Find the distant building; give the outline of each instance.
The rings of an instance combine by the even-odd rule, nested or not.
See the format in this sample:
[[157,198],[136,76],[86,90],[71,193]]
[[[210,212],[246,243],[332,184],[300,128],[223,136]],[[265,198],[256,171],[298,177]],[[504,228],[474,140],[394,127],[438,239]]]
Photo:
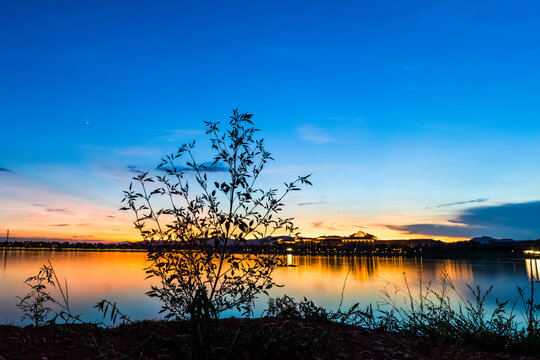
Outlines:
[[327,246],[340,246],[342,243],[342,237],[335,235],[332,235],[328,236],[320,236],[317,238],[319,242],[319,244]]
[[377,239],[377,237],[371,234],[361,231],[359,231],[343,239],[343,243],[347,245],[351,245],[362,244],[362,245],[369,244],[374,244]]
[[347,237],[336,235],[325,235],[314,238],[296,236],[294,239],[284,238],[277,239],[278,244],[289,245],[318,245],[331,247],[355,245],[373,245],[377,239],[377,237],[371,234],[360,231]]
[[304,245],[309,245],[318,244],[319,242],[320,241],[316,238],[300,237],[298,236],[294,238],[295,244]]
[[295,244],[296,242],[296,238],[284,237],[286,238],[278,238],[277,241],[278,244]]

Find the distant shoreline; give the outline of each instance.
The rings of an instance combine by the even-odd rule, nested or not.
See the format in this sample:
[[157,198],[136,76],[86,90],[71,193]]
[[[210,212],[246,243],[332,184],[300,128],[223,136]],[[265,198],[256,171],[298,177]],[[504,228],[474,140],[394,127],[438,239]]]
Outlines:
[[146,249],[133,249],[111,248],[75,248],[51,248],[29,247],[0,247],[0,250],[5,251],[48,251],[50,252],[55,251],[59,252],[66,251],[71,251],[92,252],[146,252]]
[[[298,256],[330,257],[328,256],[368,258],[378,257],[383,258],[412,258],[435,259],[465,259],[478,260],[483,259],[488,260],[530,260],[539,259],[540,256],[519,254],[510,254],[487,252],[485,253],[467,253],[461,254],[457,253],[439,254],[441,255],[431,253],[423,254],[383,254],[385,253],[361,254],[343,253],[339,254],[333,253],[323,253],[313,254],[297,253],[281,254],[285,256],[289,255]],[[117,249],[113,248],[105,249],[66,248],[53,249],[49,248],[5,247],[0,247],[0,252],[22,251],[33,252],[39,251],[42,252],[85,252],[134,253],[144,253],[148,250],[142,249]]]
[[[284,255],[315,256],[394,257],[417,258],[452,259],[466,258],[479,259],[540,259],[540,240],[530,241],[516,241],[508,242],[492,241],[488,243],[481,243],[474,240],[454,243],[447,243],[431,240],[427,240],[360,242],[337,244],[333,242],[326,244],[317,243],[295,242],[289,240],[282,243],[277,242],[267,245],[246,244],[242,246],[231,247],[229,250],[236,253],[244,253],[262,254],[270,252]],[[61,251],[100,252],[147,252],[149,244],[144,242],[100,243],[34,242],[5,242],[0,242],[0,250],[7,251]],[[171,248],[163,247],[164,251],[173,251],[187,248],[177,245]],[[164,244],[152,244],[159,248]],[[211,250],[212,246],[205,249]],[[200,247],[189,247],[195,249]]]

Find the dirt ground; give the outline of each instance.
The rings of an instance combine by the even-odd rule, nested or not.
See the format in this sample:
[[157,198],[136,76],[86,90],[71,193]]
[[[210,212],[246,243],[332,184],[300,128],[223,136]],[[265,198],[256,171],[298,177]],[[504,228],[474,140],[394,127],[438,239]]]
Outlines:
[[[212,335],[206,338],[209,358],[253,360],[258,359],[439,359],[476,359],[480,360],[503,359],[538,359],[536,357],[485,351],[467,347],[447,346],[436,346],[426,339],[326,322],[315,322],[285,319],[221,319]],[[144,321],[129,325],[106,329],[91,325],[28,327],[0,326],[0,360],[25,359],[52,360],[57,359],[189,359],[191,352],[191,328],[187,322],[166,322]]]

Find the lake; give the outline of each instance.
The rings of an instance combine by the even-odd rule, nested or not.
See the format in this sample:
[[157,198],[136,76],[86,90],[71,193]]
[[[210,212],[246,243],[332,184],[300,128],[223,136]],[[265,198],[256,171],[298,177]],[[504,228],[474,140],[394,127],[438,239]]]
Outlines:
[[[464,298],[471,298],[466,285],[477,286],[486,289],[493,284],[493,291],[488,299],[489,307],[493,308],[496,299],[517,303],[516,309],[522,309],[522,304],[518,298],[517,286],[527,287],[530,282],[531,271],[537,279],[540,260],[458,259],[454,260],[394,257],[299,256],[288,255],[283,259],[291,266],[277,269],[274,277],[277,283],[286,286],[272,289],[269,295],[273,297],[285,294],[298,299],[305,297],[329,309],[336,309],[340,302],[343,287],[343,308],[356,303],[367,305],[381,300],[381,290],[385,287],[393,294],[396,286],[404,288],[404,273],[413,291],[417,291],[420,272],[424,284],[430,281],[437,282],[437,277],[444,268]],[[100,313],[92,307],[103,298],[117,303],[119,308],[133,319],[157,319],[160,306],[159,301],[144,294],[149,288],[151,280],[145,280],[146,253],[142,252],[116,252],[0,250],[0,323],[21,325],[17,296],[24,296],[30,288],[23,281],[38,272],[39,268],[50,260],[61,280],[66,279],[69,290],[70,302],[75,312],[82,314],[82,318],[88,321],[100,320]],[[268,298],[262,297],[257,301],[255,314],[259,316],[266,304]],[[224,316],[238,315],[233,311]]]

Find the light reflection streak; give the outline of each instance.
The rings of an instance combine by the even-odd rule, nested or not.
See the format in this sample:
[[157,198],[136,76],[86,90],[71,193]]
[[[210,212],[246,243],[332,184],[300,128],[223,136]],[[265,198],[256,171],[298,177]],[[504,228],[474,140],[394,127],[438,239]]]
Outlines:
[[527,274],[530,280],[538,281],[540,278],[540,272],[539,274],[540,266],[540,259],[526,259],[525,262],[526,266]]

